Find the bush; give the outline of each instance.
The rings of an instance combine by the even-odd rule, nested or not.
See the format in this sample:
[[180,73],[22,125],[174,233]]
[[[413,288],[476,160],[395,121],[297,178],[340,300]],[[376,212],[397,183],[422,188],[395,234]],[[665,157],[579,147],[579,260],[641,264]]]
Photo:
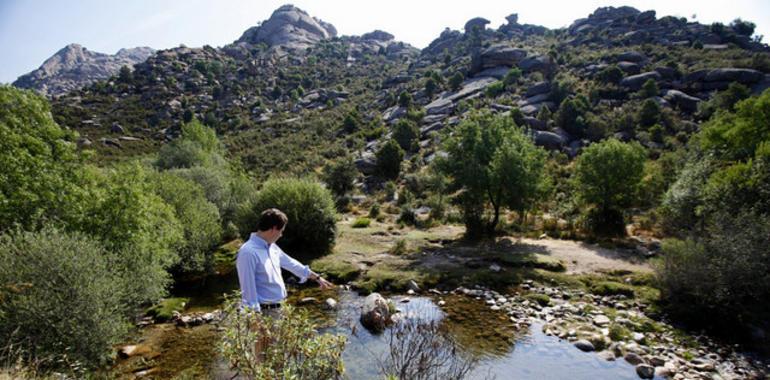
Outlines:
[[90,367],[104,364],[108,358],[112,348],[123,336],[128,326],[126,311],[131,307],[124,301],[131,273],[122,273],[112,264],[119,253],[104,248],[99,242],[78,233],[65,233],[47,226],[39,232],[12,232],[0,237],[0,312],[0,340],[5,344],[14,344],[24,348],[30,360],[43,359],[65,360],[72,365],[78,362]]
[[358,174],[355,164],[351,158],[346,157],[329,164],[324,167],[324,172],[323,179],[327,186],[335,196],[340,197],[353,190],[353,184]]
[[154,183],[157,194],[168,204],[174,208],[177,219],[181,225],[184,237],[181,243],[175,247],[178,255],[178,262],[173,266],[176,272],[203,272],[212,268],[212,249],[220,243],[222,235],[222,226],[218,209],[215,205],[207,200],[201,187],[194,182],[166,172],[155,174]]
[[222,147],[213,129],[206,126],[196,119],[194,119],[190,122],[182,125],[180,137],[165,145],[160,150],[156,166],[161,169],[186,168],[197,166],[213,165],[224,167],[225,162],[222,153]]
[[410,107],[412,103],[412,98],[411,94],[405,91],[402,91],[399,96],[398,101],[399,106],[406,108]]
[[[304,380],[327,379],[341,379],[344,372],[342,357],[346,341],[343,335],[319,334],[316,326],[305,310],[297,309],[287,305],[282,308],[283,317],[276,319],[264,316],[260,313],[244,311],[240,307],[240,296],[235,296],[227,300],[225,311],[226,316],[224,338],[221,344],[221,349],[226,359],[238,369],[240,373],[249,378],[264,380],[271,379],[290,379]],[[255,351],[255,344],[261,340],[270,342],[260,358]]]
[[642,127],[647,128],[660,122],[661,120],[661,110],[659,105],[652,99],[646,99],[642,104],[637,117],[639,123]]
[[501,94],[505,91],[505,83],[501,81],[498,81],[493,83],[486,87],[485,92],[486,96],[492,98],[496,97]]
[[379,217],[380,215],[380,207],[379,203],[373,203],[369,210],[368,217],[371,219],[375,219]]
[[2,171],[0,175],[0,233],[16,224],[24,228],[37,228],[46,221],[67,221],[82,217],[82,210],[88,201],[80,185],[79,173],[81,166],[81,159],[73,142],[76,135],[58,126],[53,120],[48,102],[43,98],[30,91],[21,90],[10,86],[0,85],[0,160],[0,167]]
[[535,302],[541,306],[547,306],[551,303],[550,297],[544,294],[534,293],[529,293],[524,296],[524,298],[525,298],[531,302]]
[[264,183],[255,200],[242,212],[240,220],[241,233],[242,237],[248,237],[249,233],[255,231],[259,217],[264,210],[270,208],[278,208],[286,214],[289,220],[280,244],[285,251],[296,258],[314,258],[329,253],[334,243],[336,230],[336,215],[334,201],[331,193],[318,182],[308,179],[287,178],[269,179]]
[[624,75],[621,69],[616,65],[610,65],[599,72],[596,77],[599,81],[604,83],[611,84],[618,84],[623,79]]
[[720,326],[731,325],[727,321],[747,323],[765,321],[770,317],[765,303],[770,295],[770,258],[767,254],[767,248],[770,243],[770,219],[765,215],[750,211],[735,212],[728,210],[715,217],[700,241],[690,240],[665,240],[663,246],[663,255],[655,267],[664,298],[675,313],[690,317],[695,321],[713,323]]
[[90,216],[77,225],[71,225],[70,228],[85,232],[103,241],[107,249],[117,252],[122,252],[112,263],[119,272],[132,274],[133,280],[126,287],[131,300],[127,303],[133,305],[156,300],[164,295],[169,279],[166,269],[178,262],[178,258],[176,248],[182,244],[183,230],[173,208],[156,195],[146,169],[135,165],[121,165],[99,174],[95,181],[93,199],[86,213]]
[[395,140],[390,139],[376,152],[376,168],[379,175],[386,179],[396,179],[399,175],[401,168],[401,162],[403,161],[405,153],[404,151]]
[[559,126],[575,137],[581,137],[584,135],[587,125],[585,117],[586,113],[590,110],[590,105],[585,97],[581,96],[577,96],[563,101],[555,115],[555,123]]
[[[597,206],[598,220],[612,221],[618,218],[611,217],[634,203],[637,199],[637,189],[642,177],[645,158],[644,149],[637,143],[623,143],[613,138],[599,143],[593,144],[586,148],[576,162],[575,176],[578,198],[584,204]],[[607,232],[624,234],[624,231],[614,231],[610,228]],[[613,227],[616,223],[611,223],[608,227]]]
[[352,228],[365,228],[369,226],[371,222],[370,218],[362,217],[361,218],[357,218],[352,224]]
[[646,98],[654,97],[659,95],[660,91],[656,81],[653,79],[648,79],[643,85],[640,91],[641,97]]
[[517,83],[519,79],[522,75],[522,71],[519,68],[516,67],[512,68],[508,71],[503,79],[503,82],[506,86],[511,85]]
[[735,112],[735,105],[740,101],[748,98],[752,95],[750,89],[744,85],[737,82],[731,82],[727,89],[716,94],[710,100],[698,103],[698,116],[702,119],[708,119],[719,110],[726,110],[731,112]]
[[464,78],[463,74],[459,72],[456,72],[450,77],[449,82],[450,90],[455,91],[459,90],[460,86],[461,86],[464,79]]
[[392,137],[405,152],[415,152],[419,147],[419,141],[420,133],[419,128],[416,123],[405,119],[401,119],[393,127]]

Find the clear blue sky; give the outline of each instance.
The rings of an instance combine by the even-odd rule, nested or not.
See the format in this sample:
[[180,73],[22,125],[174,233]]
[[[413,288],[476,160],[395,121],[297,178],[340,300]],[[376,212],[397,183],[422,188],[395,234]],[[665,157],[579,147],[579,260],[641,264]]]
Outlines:
[[[122,47],[149,46],[156,49],[170,48],[182,44],[189,46],[222,46],[235,40],[248,28],[269,17],[273,10],[289,0],[122,0],[0,0],[0,83],[10,83],[21,75],[39,67],[44,60],[69,43],[79,43],[90,50],[113,54]],[[717,21],[728,23],[738,17],[757,23],[757,34],[764,34],[770,41],[770,0],[697,1],[689,0],[652,0],[606,1],[588,0],[556,1],[551,0],[517,1],[375,0],[296,0],[290,2],[315,16],[333,24],[341,35],[357,35],[376,29],[382,29],[395,35],[399,39],[422,49],[445,28],[460,29],[469,18],[480,16],[492,21],[491,27],[498,27],[509,13],[518,13],[520,22],[543,25],[552,28],[567,26],[575,19],[586,16],[599,6],[631,5],[641,10],[656,9],[658,17],[672,15],[690,18],[694,15],[702,24]]]

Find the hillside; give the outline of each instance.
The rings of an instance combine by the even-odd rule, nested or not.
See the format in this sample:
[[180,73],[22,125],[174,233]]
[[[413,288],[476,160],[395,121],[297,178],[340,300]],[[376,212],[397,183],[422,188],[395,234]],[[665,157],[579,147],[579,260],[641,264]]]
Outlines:
[[[115,76],[53,100],[56,121],[81,132],[85,144],[102,141],[93,145],[105,158],[150,152],[176,135],[180,124],[196,116],[224,136],[230,153],[250,169],[265,173],[275,169],[304,172],[346,152],[357,155],[359,170],[371,175],[373,154],[387,128],[406,115],[405,108],[396,106],[399,95],[405,91],[425,113],[419,120],[421,162],[429,162],[440,138],[436,136],[444,127],[454,125],[472,108],[503,112],[519,108],[518,122],[531,128],[535,143],[574,157],[585,144],[613,135],[625,140],[636,139],[654,150],[670,150],[686,141],[688,135],[699,128],[698,105],[733,82],[743,83],[756,93],[769,86],[770,59],[767,46],[754,41],[738,25],[715,27],[670,17],[656,18],[654,11],[640,12],[630,7],[602,8],[566,29],[552,30],[535,25],[519,24],[517,15],[508,16],[508,23],[496,29],[487,28],[488,21],[478,18],[470,20],[463,31],[446,30],[423,51],[397,41],[387,32],[377,31],[359,36],[336,36],[336,28],[290,6],[283,6],[258,27],[247,30],[240,39],[221,48],[176,48],[157,52],[127,75]],[[639,130],[635,116],[646,98],[637,93],[649,78],[658,85],[651,96],[662,111],[662,131]],[[581,114],[568,118],[571,124],[580,116],[578,125],[567,125],[556,118],[563,99],[585,99]],[[275,149],[290,153],[269,165],[258,157]],[[353,112],[356,130],[344,131],[341,127],[344,117]],[[499,84],[512,67],[521,70],[521,76]],[[458,72],[462,83],[452,90],[449,79]],[[433,78],[431,94],[425,91],[429,76]],[[258,146],[250,143],[254,138],[264,142]],[[537,118],[543,107],[550,111]]]

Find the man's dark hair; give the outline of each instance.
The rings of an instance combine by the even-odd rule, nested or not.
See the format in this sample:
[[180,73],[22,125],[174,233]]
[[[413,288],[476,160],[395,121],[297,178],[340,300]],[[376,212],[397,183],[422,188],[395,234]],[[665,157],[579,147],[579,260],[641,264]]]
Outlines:
[[288,223],[288,218],[285,213],[275,208],[271,208],[263,211],[260,216],[258,223],[258,231],[267,231],[275,227],[281,229]]

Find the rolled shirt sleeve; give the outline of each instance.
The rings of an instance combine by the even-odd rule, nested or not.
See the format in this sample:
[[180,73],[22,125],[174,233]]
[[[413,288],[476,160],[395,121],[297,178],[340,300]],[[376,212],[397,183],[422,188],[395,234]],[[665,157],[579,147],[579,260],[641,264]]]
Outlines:
[[310,275],[314,274],[313,273],[308,266],[301,263],[287,254],[277,246],[276,247],[280,254],[280,266],[284,269],[292,273],[300,279],[299,283],[305,283]]
[[245,250],[238,253],[236,263],[239,281],[242,294],[242,304],[256,311],[261,311],[256,284],[256,278],[255,273],[258,262],[256,255],[251,251]]

